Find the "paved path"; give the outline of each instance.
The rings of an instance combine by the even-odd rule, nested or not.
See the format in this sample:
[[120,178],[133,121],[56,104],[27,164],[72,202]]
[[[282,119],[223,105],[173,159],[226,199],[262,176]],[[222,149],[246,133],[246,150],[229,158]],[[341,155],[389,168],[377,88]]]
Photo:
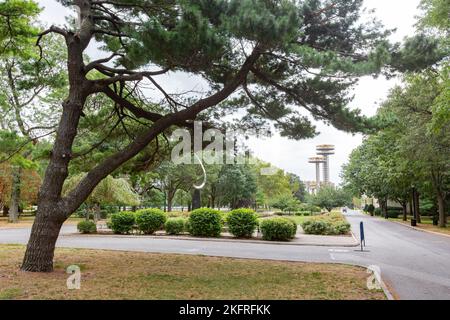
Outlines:
[[[347,216],[355,234],[359,237],[359,222],[364,221],[367,248],[365,252],[359,252],[356,248],[278,245],[234,242],[202,241],[180,240],[136,237],[84,236],[67,235],[74,232],[74,226],[64,226],[56,246],[67,247],[120,250],[150,252],[193,254],[201,254],[214,256],[316,262],[333,262],[350,263],[365,266],[375,265],[379,267],[384,280],[396,296],[401,299],[450,299],[450,238],[414,230],[398,224],[350,211]],[[0,243],[26,243],[29,236],[29,229],[14,229],[0,230]]]

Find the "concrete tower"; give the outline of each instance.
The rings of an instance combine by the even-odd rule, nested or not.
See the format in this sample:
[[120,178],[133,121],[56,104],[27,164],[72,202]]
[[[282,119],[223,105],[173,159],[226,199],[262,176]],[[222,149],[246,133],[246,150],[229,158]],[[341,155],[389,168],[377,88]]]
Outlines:
[[330,180],[330,176],[329,169],[330,168],[329,163],[329,156],[334,154],[335,149],[334,145],[320,145],[316,146],[317,154],[323,157],[324,158],[323,167],[323,178],[324,184],[329,184]]
[[317,157],[313,157],[309,158],[309,163],[312,163],[316,165],[316,190],[319,188],[320,184],[320,165],[321,163],[325,163],[325,161],[324,157],[320,156],[315,156]]

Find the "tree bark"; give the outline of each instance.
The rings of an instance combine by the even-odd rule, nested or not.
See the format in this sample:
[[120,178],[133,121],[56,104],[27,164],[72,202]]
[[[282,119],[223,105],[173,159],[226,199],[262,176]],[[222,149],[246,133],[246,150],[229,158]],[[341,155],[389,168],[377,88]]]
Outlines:
[[445,200],[441,193],[438,193],[437,196],[438,203],[439,221],[439,227],[443,227],[442,228],[446,227],[446,221],[445,204]]
[[3,217],[7,217],[9,214],[9,207],[5,205],[3,207]]
[[17,223],[18,221],[19,210],[20,194],[21,180],[20,182],[21,170],[22,172],[21,167],[15,166],[13,166],[12,171],[12,181],[11,198],[10,203],[9,218],[9,222],[13,223]]
[[405,201],[401,203],[402,207],[403,217],[403,221],[407,221],[407,202]]
[[192,210],[193,210],[197,209],[201,207],[201,194],[200,190],[196,189],[195,189],[192,196]]
[[41,206],[38,210],[32,229],[30,238],[28,242],[23,264],[21,269],[24,271],[37,272],[49,272],[53,271],[53,259],[55,246],[63,220],[54,219],[55,215],[57,217],[51,209],[45,211],[45,207]]
[[416,191],[415,194],[415,200],[414,202],[416,214],[417,223],[421,223],[420,206],[420,202],[419,204],[420,198],[419,192]]
[[53,268],[53,258],[55,243],[62,224],[79,206],[71,210],[67,210],[67,206],[61,200],[61,193],[64,182],[68,175],[68,166],[72,153],[72,147],[77,131],[78,124],[87,95],[87,83],[83,74],[83,60],[82,55],[84,44],[77,39],[68,39],[68,70],[70,87],[69,96],[63,104],[63,109],[50,159],[38,197],[38,208],[21,269],[25,271],[40,272],[51,272]]

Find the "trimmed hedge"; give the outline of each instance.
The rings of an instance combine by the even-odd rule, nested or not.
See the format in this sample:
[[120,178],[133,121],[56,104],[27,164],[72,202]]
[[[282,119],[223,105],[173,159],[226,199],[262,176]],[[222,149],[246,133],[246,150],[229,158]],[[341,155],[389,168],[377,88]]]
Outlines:
[[176,235],[182,233],[185,229],[186,219],[182,218],[168,218],[164,225],[164,228],[167,234],[174,235]]
[[331,213],[326,215],[312,217],[308,219],[301,223],[302,228],[305,234],[324,235],[339,235],[346,234],[350,231],[351,227],[349,223],[345,220],[344,216],[340,213]]
[[192,235],[196,236],[213,237],[219,237],[222,231],[223,221],[221,213],[217,210],[208,208],[200,208],[191,212],[188,220],[189,226],[189,231]]
[[297,226],[295,222],[287,218],[271,218],[269,219],[265,219],[261,222],[260,227],[262,234],[262,239],[270,241],[288,241],[294,238],[297,230]]
[[299,211],[301,212],[295,212],[295,214],[294,212],[295,216],[310,216],[311,214],[311,212],[309,211]]
[[83,220],[85,221],[81,221],[77,224],[77,228],[79,232],[85,234],[96,233],[97,231],[96,225],[93,221],[87,220]]
[[146,234],[152,234],[156,231],[162,229],[167,219],[166,215],[163,211],[159,209],[152,208],[150,209],[144,209],[136,211],[136,223],[139,230]]
[[251,238],[258,225],[258,216],[253,210],[249,209],[237,209],[232,211],[228,214],[227,219],[228,227],[229,231],[233,236],[238,237]]
[[115,234],[127,234],[131,232],[132,231],[135,224],[135,214],[132,212],[123,211],[125,212],[121,212],[117,213],[111,215],[111,219],[109,223],[109,226]]

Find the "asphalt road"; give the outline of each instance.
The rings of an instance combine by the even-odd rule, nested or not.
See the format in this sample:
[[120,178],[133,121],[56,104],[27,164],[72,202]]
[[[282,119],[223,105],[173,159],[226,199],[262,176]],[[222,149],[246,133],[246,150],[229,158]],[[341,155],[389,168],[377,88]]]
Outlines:
[[[450,238],[414,230],[398,224],[349,211],[347,218],[352,225],[353,232],[359,237],[359,223],[363,220],[365,227],[366,247],[364,252],[360,252],[358,247],[353,248],[277,245],[234,242],[200,241],[147,238],[139,237],[79,236],[69,235],[75,231],[74,226],[64,226],[56,246],[63,247],[88,248],[150,252],[190,254],[246,258],[317,262],[348,263],[364,266],[376,266],[380,269],[382,278],[396,298],[404,299],[450,299]],[[30,229],[0,229],[0,243],[26,243],[29,236]]]

